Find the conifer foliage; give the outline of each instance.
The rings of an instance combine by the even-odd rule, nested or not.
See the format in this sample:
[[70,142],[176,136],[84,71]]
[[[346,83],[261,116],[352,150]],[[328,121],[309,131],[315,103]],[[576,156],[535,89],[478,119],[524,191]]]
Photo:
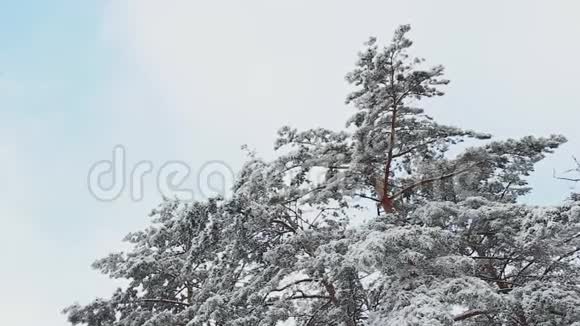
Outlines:
[[[127,252],[115,253],[95,262],[93,267],[112,278],[128,279],[128,286],[113,293],[111,297],[64,309],[72,325],[107,326],[152,326],[299,325],[303,326],[416,325],[580,325],[580,271],[577,264],[580,247],[580,198],[574,196],[557,207],[541,207],[519,204],[516,199],[530,191],[526,179],[536,164],[565,141],[564,136],[532,137],[495,141],[487,134],[439,124],[421,108],[425,98],[442,96],[446,81],[442,65],[426,69],[424,59],[411,57],[408,51],[413,44],[407,37],[410,26],[399,26],[389,46],[379,46],[373,37],[368,41],[348,79],[354,90],[346,99],[356,110],[342,132],[318,128],[304,131],[282,126],[274,145],[279,154],[273,161],[264,161],[252,153],[238,175],[231,198],[218,198],[197,202],[166,200],[153,212],[150,227],[127,235],[125,239],[133,248]],[[456,146],[467,140],[480,146]],[[449,154],[452,147],[458,148],[459,155]]]

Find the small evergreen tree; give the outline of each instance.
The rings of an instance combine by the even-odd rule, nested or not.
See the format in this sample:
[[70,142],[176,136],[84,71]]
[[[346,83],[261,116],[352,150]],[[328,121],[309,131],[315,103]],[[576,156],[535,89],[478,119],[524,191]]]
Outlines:
[[[274,146],[281,154],[269,163],[251,154],[235,182],[232,198],[189,203],[166,199],[152,214],[152,224],[144,230],[127,235],[125,239],[133,248],[127,253],[115,253],[94,263],[94,267],[110,277],[130,280],[127,288],[117,290],[110,298],[65,308],[70,323],[93,326],[326,325],[580,325],[580,299],[578,259],[580,248],[580,200],[572,198],[558,207],[537,207],[518,204],[516,199],[530,191],[525,179],[537,163],[566,140],[561,136],[490,141],[490,135],[437,123],[419,107],[423,98],[443,95],[443,67],[423,68],[424,60],[410,57],[407,50],[413,44],[406,36],[410,26],[400,26],[389,46],[379,47],[374,38],[367,42],[353,71],[346,78],[355,88],[346,101],[357,109],[343,132],[320,128],[303,131],[282,127]],[[449,149],[467,139],[482,140],[482,146],[465,148],[459,155],[449,155]],[[325,176],[315,180],[311,173]]]

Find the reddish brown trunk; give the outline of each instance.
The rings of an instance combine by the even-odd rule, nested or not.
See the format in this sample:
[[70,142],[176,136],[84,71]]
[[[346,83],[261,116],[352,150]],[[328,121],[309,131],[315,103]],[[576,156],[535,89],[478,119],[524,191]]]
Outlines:
[[385,213],[390,213],[394,212],[394,199],[388,195],[388,191],[386,182],[381,178],[376,179],[375,188],[377,194],[377,198],[380,203],[380,205],[383,209]]
[[394,212],[394,206],[393,199],[385,195],[384,195],[382,199],[381,200],[381,206],[382,206],[385,213],[390,213]]

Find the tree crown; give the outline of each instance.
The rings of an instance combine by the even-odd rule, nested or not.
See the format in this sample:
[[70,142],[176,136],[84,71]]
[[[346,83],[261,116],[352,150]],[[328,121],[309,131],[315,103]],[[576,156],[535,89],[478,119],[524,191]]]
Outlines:
[[[580,247],[580,201],[574,198],[557,207],[532,207],[516,203],[518,197],[530,191],[526,179],[540,159],[566,141],[561,135],[490,141],[488,134],[437,123],[419,105],[424,98],[444,95],[443,66],[424,68],[425,60],[408,55],[412,43],[407,37],[410,26],[400,26],[389,46],[381,47],[371,37],[347,78],[355,89],[346,99],[357,109],[342,132],[320,128],[302,131],[282,126],[274,145],[280,156],[269,162],[251,156],[238,175],[231,198],[189,203],[166,199],[153,213],[150,227],[126,236],[133,249],[125,253],[116,253],[95,262],[93,266],[110,277],[128,279],[130,285],[115,292],[110,299],[98,299],[84,306],[74,305],[65,310],[71,323],[93,326],[216,325],[356,325],[475,325],[483,322],[495,325],[580,325],[579,275],[576,260]],[[484,140],[481,146],[467,148],[452,158],[448,149],[469,139]],[[369,204],[379,207],[378,214],[368,212]],[[359,216],[369,216],[363,223]]]

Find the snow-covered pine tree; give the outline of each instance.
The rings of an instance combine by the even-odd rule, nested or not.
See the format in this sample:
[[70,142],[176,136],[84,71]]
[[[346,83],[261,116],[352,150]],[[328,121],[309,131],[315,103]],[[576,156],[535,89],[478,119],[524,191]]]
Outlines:
[[[529,192],[525,178],[537,162],[566,140],[561,136],[498,141],[485,140],[480,147],[470,147],[451,157],[447,150],[466,139],[488,139],[490,135],[439,124],[426,114],[419,105],[424,98],[442,95],[441,87],[446,84],[441,66],[423,69],[424,60],[409,57],[408,25],[398,28],[390,45],[379,48],[374,38],[367,42],[355,68],[346,78],[356,88],[346,101],[355,105],[356,111],[343,132],[319,128],[302,132],[288,127],[281,128],[275,146],[281,154],[270,163],[251,155],[239,174],[231,198],[188,203],[168,199],[152,212],[152,224],[145,230],[129,234],[125,240],[133,246],[130,252],[113,254],[94,263],[94,267],[113,278],[127,279],[130,285],[117,291],[108,299],[98,299],[86,305],[74,305],[64,310],[72,324],[95,326],[326,325],[580,325],[580,276],[577,259],[580,248],[580,200],[573,197],[558,207],[540,207],[517,204],[518,197]],[[314,181],[311,173],[323,173],[324,178]],[[373,210],[378,203],[379,217]]]

